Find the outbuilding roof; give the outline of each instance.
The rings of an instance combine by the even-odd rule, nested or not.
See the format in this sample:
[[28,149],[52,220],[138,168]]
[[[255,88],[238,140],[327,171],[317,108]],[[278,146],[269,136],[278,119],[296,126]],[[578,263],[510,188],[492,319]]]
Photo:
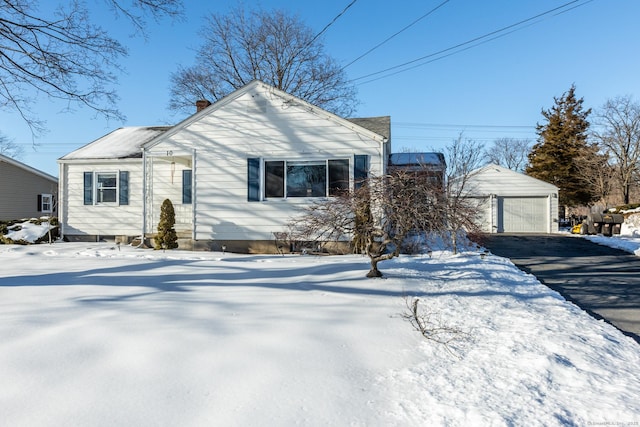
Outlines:
[[139,127],[125,127],[117,129],[78,149],[60,158],[61,161],[70,160],[93,159],[111,159],[142,158],[142,153],[141,149],[143,145],[171,128],[171,126],[141,126]]

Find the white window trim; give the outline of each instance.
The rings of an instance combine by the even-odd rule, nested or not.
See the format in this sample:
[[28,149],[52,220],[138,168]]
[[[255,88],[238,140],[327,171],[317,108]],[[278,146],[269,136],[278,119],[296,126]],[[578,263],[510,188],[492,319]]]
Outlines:
[[[40,211],[43,213],[52,213],[53,211],[53,195],[48,193],[42,193],[41,196]],[[45,210],[45,199],[47,199],[49,208]]]
[[[261,158],[260,183],[260,197],[261,201],[305,200],[315,200],[326,199],[334,196],[329,196],[329,161],[336,160],[345,160],[348,164],[348,170],[349,188],[352,188],[353,162],[349,157],[324,157],[320,158],[311,158],[307,159],[299,158],[288,159],[280,158]],[[295,197],[291,197],[287,195],[287,163],[307,163],[309,162],[324,162],[326,169],[326,173],[325,196]],[[284,197],[266,197],[266,162],[277,162],[279,161],[284,162],[284,177],[283,181],[284,189]]]
[[[120,173],[119,169],[114,171],[93,171],[93,206],[119,206],[120,204],[119,193],[120,195]],[[115,202],[98,202],[98,175],[106,175],[108,174],[115,174],[116,181],[115,192]]]

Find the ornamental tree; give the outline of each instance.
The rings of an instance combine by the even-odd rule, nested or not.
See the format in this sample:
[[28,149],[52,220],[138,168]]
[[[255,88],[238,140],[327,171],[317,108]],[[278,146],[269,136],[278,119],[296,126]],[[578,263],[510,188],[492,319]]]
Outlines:
[[161,206],[160,218],[157,229],[157,235],[155,239],[155,249],[173,249],[178,248],[177,235],[174,227],[175,223],[175,211],[172,203],[169,199],[165,199]]

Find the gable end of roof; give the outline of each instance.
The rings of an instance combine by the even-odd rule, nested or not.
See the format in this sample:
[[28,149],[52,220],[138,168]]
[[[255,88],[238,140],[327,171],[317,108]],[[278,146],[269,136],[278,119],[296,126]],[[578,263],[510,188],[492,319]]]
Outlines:
[[58,178],[57,178],[37,169],[11,158],[4,155],[0,154],[0,161],[22,169],[29,172],[56,183],[58,182]]

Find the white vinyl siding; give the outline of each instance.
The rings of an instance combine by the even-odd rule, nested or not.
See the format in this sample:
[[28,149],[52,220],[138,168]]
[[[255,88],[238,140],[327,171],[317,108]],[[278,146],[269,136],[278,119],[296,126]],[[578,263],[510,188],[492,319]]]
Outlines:
[[[194,152],[194,179],[195,239],[200,240],[271,240],[275,231],[283,231],[289,219],[310,202],[305,197],[278,198],[258,203],[248,201],[248,159],[253,158],[294,161],[325,161],[329,159],[349,159],[349,176],[353,177],[353,155],[369,155],[370,174],[380,175],[382,171],[382,150],[387,145],[363,132],[358,134],[351,128],[361,129],[354,125],[347,125],[292,103],[272,94],[259,84],[254,89],[208,113],[177,131],[163,136],[156,145],[148,149],[148,156],[159,156],[168,151]],[[158,194],[158,188],[154,188],[154,194]]]
[[176,222],[174,227],[177,232],[183,234],[192,232],[193,203],[183,203],[183,171],[192,169],[192,160],[190,154],[169,150],[172,155],[167,157],[165,152],[163,156],[149,157],[147,161],[147,179],[151,181],[148,189],[147,200],[147,232],[156,232],[159,219],[161,206],[165,199],[169,199],[173,204]]
[[[62,165],[61,172],[65,190],[61,195],[64,208],[62,211],[64,228],[64,234],[95,235],[122,235],[135,236],[141,234],[143,205],[142,201],[142,166],[141,159],[130,159],[132,160],[104,161],[94,161],[90,163],[80,162],[66,163]],[[128,188],[128,205],[119,205],[117,194],[115,203],[94,204],[84,205],[84,172],[101,173],[107,171],[117,174],[117,169],[129,171]]]
[[484,199],[483,207],[484,212],[480,213],[483,231],[491,233],[519,233],[552,233],[558,231],[558,188],[553,185],[514,171],[495,165],[490,165],[473,172],[467,187],[468,196]]
[[0,220],[14,220],[18,219],[39,217],[43,212],[39,211],[42,207],[38,202],[39,200],[38,195],[45,194],[57,194],[58,183],[54,178],[48,179],[43,176],[36,174],[16,165],[0,160]]

